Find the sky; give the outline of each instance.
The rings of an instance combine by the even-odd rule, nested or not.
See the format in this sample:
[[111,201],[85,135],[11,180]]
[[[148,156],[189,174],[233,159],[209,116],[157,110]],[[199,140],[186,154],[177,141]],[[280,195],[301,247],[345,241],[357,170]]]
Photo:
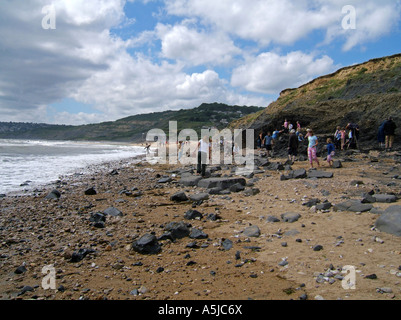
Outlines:
[[28,122],[75,125],[111,121],[138,114],[194,108],[204,103],[218,102],[233,105],[266,107],[278,98],[282,90],[298,87],[318,77],[334,72],[340,68],[385,56],[401,53],[401,0],[156,0],[0,0],[0,121]]

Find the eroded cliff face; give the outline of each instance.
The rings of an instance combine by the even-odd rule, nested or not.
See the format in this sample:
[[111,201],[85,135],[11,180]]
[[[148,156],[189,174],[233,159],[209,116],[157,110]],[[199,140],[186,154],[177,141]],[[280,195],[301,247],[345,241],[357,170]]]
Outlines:
[[256,135],[261,131],[267,132],[276,128],[280,129],[285,119],[293,123],[299,121],[304,128],[309,127],[319,134],[333,133],[337,126],[345,126],[350,122],[358,123],[361,130],[361,141],[368,141],[376,139],[378,126],[391,115],[401,130],[401,54],[372,60],[365,63],[341,69],[332,74],[318,78],[296,89],[287,89],[282,92],[279,99],[257,114],[251,115],[234,122],[230,126],[231,128],[254,129]]

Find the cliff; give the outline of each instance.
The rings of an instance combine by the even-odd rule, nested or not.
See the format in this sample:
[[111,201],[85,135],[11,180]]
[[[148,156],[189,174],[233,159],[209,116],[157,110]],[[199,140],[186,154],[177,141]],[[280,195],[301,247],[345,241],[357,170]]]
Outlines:
[[361,134],[361,142],[372,142],[377,137],[377,130],[381,123],[391,115],[398,124],[397,134],[401,128],[401,54],[391,56],[375,59],[364,63],[343,68],[331,74],[316,79],[298,88],[284,90],[278,99],[263,110],[255,114],[244,117],[230,124],[230,128],[254,129],[256,134],[280,128],[286,118],[294,124],[298,120],[304,128],[312,128],[318,134],[333,134],[337,126],[345,126],[350,122],[356,123],[360,126]]

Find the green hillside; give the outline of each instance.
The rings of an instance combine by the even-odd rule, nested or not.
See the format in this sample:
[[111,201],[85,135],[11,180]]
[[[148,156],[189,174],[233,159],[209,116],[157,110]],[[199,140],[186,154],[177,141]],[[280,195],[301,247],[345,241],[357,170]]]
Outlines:
[[259,107],[231,106],[225,104],[215,103],[210,104],[203,104],[197,108],[193,109],[185,109],[177,111],[169,111],[131,116],[117,121],[77,126],[54,125],[25,123],[16,123],[0,122],[0,138],[25,139],[66,140],[107,141],[136,142],[141,142],[148,131],[152,129],[161,129],[168,135],[170,121],[177,121],[178,131],[185,129],[194,129],[199,135],[202,128],[215,127],[220,130],[226,128],[231,122],[264,109]]

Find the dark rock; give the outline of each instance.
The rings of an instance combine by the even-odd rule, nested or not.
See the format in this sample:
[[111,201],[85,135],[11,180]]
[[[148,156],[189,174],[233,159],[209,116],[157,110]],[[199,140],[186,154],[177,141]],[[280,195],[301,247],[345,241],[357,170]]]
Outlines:
[[215,188],[208,189],[208,193],[211,195],[215,195],[220,194],[223,190],[223,189],[219,187],[215,187]]
[[160,179],[159,178],[158,183],[162,184],[167,183],[168,183],[172,181],[173,181],[173,179],[169,177],[164,177]]
[[233,247],[233,242],[229,239],[225,239],[222,243],[222,245],[224,249],[224,250],[228,251],[229,250]]
[[95,187],[92,187],[87,189],[84,191],[85,196],[86,195],[96,195],[97,193],[97,191],[93,188]]
[[166,231],[170,232],[173,239],[181,239],[185,237],[189,236],[190,232],[190,225],[189,225],[184,222],[170,222],[165,228]]
[[316,198],[312,199],[311,199],[306,202],[305,201],[302,205],[306,206],[310,208],[310,207],[315,206],[321,202],[321,200]]
[[249,227],[248,227],[244,229],[243,234],[248,237],[259,237],[260,235],[260,230],[258,226],[254,225]]
[[245,196],[254,196],[260,193],[260,189],[256,188],[251,188],[253,189],[248,189],[243,192]]
[[191,201],[197,202],[200,201],[208,200],[209,198],[209,194],[207,193],[201,193],[197,194],[191,195],[189,197]]
[[26,272],[27,270],[25,266],[23,265],[21,266],[20,266],[13,272],[16,274],[21,274]]
[[61,193],[57,190],[55,189],[51,191],[45,198],[46,199],[59,199],[61,197]]
[[316,245],[313,247],[313,251],[319,251],[323,250],[323,246],[321,245]]
[[287,174],[289,175],[283,175],[281,176],[281,180],[298,179],[303,179],[307,177],[307,173],[305,169],[300,169],[292,171],[291,171]]
[[243,178],[209,178],[207,179],[199,180],[198,187],[210,189],[212,188],[216,188],[227,189],[234,185],[238,183],[244,186],[246,185],[246,180]]
[[195,210],[189,210],[185,213],[184,217],[185,219],[190,220],[199,219],[197,218],[202,219],[203,215],[199,211]]
[[233,185],[228,189],[232,192],[236,192],[234,193],[242,191],[245,189],[245,186],[239,183],[237,183]]
[[171,232],[166,232],[164,233],[159,237],[156,239],[159,241],[169,240],[173,242],[175,241],[175,239],[172,235]]
[[297,213],[293,213],[289,212],[281,215],[281,217],[284,222],[293,223],[297,221],[298,221],[301,216],[301,215]]
[[194,228],[192,228],[190,233],[189,237],[193,239],[207,239],[208,237],[208,235],[201,230]]
[[17,294],[19,296],[25,294],[27,292],[33,292],[34,290],[34,288],[30,286],[24,286],[21,291]]
[[108,174],[113,175],[118,175],[119,174],[117,170],[115,169],[114,169]]
[[319,210],[329,210],[332,206],[333,205],[329,202],[326,202],[316,205],[316,209]]
[[372,195],[368,193],[367,193],[362,196],[362,198],[361,203],[365,203],[363,204],[370,203],[374,203],[376,202],[376,198]]
[[319,179],[328,178],[333,178],[333,173],[329,172],[314,170],[312,170],[308,172],[308,178],[315,178]]
[[202,177],[198,176],[183,176],[178,183],[181,185],[186,186],[197,186],[200,180],[202,180]]
[[219,218],[217,214],[214,213],[210,213],[209,215],[208,213],[207,220],[214,221],[218,220],[218,218]]
[[395,195],[383,194],[376,194],[372,196],[375,198],[376,202],[383,203],[392,203],[397,201],[397,197]]
[[88,249],[84,248],[74,252],[73,253],[71,257],[70,262],[74,263],[79,262],[85,258],[88,254],[95,252],[93,249]]
[[379,217],[375,224],[375,227],[382,232],[384,232],[397,236],[401,237],[401,206],[397,205],[393,206],[391,206],[387,208],[383,214]]
[[90,222],[95,222],[93,223],[101,222],[105,222],[106,220],[106,216],[105,214],[100,212],[95,212],[97,213],[91,213]]
[[276,223],[281,221],[281,220],[274,216],[271,216],[271,215],[267,217],[266,221],[272,223]]
[[282,163],[278,163],[279,162],[275,163],[271,163],[268,165],[268,169],[271,170],[280,171],[284,170],[284,165]]
[[154,235],[150,234],[146,234],[139,239],[140,240],[135,241],[132,245],[133,250],[141,254],[147,254],[151,255],[153,254],[157,254],[161,251],[161,247],[157,240],[157,239]]
[[176,202],[183,202],[188,201],[188,197],[186,196],[185,192],[181,191],[181,192],[176,193],[170,197],[170,200]]
[[198,249],[199,247],[196,241],[194,241],[189,243],[185,246],[188,248],[194,249]]
[[375,274],[369,274],[371,275],[366,275],[365,278],[367,279],[376,280],[377,279],[377,275]]
[[341,161],[339,160],[334,160],[333,163],[332,167],[335,168],[341,168],[343,167]]
[[110,207],[105,210],[102,212],[106,215],[109,215],[114,217],[123,216],[123,213],[119,210],[114,207]]
[[334,205],[334,210],[337,211],[342,211],[361,212],[365,212],[370,211],[373,207],[373,205],[369,204],[365,204],[358,200],[348,200],[344,202],[339,204]]

